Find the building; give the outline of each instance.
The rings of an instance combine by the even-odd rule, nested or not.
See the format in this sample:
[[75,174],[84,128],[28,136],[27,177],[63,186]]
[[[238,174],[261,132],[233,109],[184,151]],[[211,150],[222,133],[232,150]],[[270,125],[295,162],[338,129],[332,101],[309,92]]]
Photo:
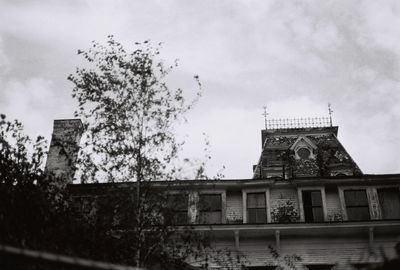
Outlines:
[[[336,269],[361,269],[382,262],[382,251],[389,257],[395,256],[393,248],[399,239],[400,231],[400,174],[367,175],[363,173],[337,138],[338,128],[325,119],[302,119],[300,120],[275,120],[261,132],[261,154],[257,164],[253,166],[253,177],[249,179],[176,181],[174,194],[181,197],[184,201],[183,207],[175,209],[181,223],[191,223],[195,230],[209,232],[214,236],[215,246],[231,250],[232,253],[246,258],[242,264],[245,269],[274,269],[278,266],[288,266],[284,256],[298,255],[302,261],[295,261],[295,266],[299,269],[321,270]],[[56,120],[48,161],[47,168],[71,179],[70,165],[76,158],[76,146],[81,134],[80,120]],[[71,184],[69,187],[77,197],[96,196],[96,190],[107,190],[107,184]],[[218,263],[211,262],[207,265],[211,269],[219,269]],[[189,193],[179,193],[184,189],[190,189]],[[120,183],[122,188],[129,183]],[[202,267],[201,262],[193,266]]]

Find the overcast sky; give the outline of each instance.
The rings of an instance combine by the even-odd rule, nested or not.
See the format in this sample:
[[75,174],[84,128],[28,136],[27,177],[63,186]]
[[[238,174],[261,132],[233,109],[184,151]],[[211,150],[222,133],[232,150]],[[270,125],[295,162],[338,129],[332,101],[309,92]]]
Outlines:
[[261,148],[260,131],[263,127],[262,106],[268,106],[269,118],[277,118],[327,116],[327,102],[332,103],[334,124],[339,126],[339,138],[364,173],[400,173],[400,159],[397,155],[399,149],[400,97],[400,1],[368,1],[354,0],[332,1],[262,0],[224,1],[220,0],[178,1],[115,1],[84,0],[48,1],[0,0],[0,112],[22,121],[31,135],[42,134],[50,138],[53,119],[71,118],[76,105],[71,97],[72,84],[65,79],[83,61],[76,55],[77,49],[88,49],[92,40],[103,41],[109,33],[126,45],[149,39],[155,42],[164,42],[161,54],[168,62],[178,57],[180,65],[170,78],[171,87],[181,87],[191,91],[195,85],[192,79],[193,75],[199,75],[203,86],[203,97],[188,117],[189,123],[179,129],[179,134],[188,134],[186,154],[202,156],[202,132],[208,134],[211,144],[212,161],[209,167],[211,174],[224,165],[226,178],[251,178],[251,167],[258,159]]

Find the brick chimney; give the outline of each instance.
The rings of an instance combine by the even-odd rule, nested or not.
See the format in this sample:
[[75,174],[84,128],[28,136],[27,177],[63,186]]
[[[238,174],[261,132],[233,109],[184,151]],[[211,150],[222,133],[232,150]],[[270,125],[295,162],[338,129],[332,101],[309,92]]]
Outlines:
[[79,149],[79,145],[83,130],[83,126],[80,119],[64,119],[62,120],[54,120],[54,124],[52,137],[46,163],[46,172],[62,178],[68,183],[72,183],[75,170],[75,162],[76,162]]

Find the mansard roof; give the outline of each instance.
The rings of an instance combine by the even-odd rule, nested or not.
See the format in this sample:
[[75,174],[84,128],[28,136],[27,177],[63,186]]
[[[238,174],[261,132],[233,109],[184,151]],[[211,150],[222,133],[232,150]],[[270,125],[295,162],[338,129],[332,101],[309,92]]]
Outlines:
[[[338,130],[338,126],[331,126],[327,127],[286,128],[268,129],[262,130],[262,150],[259,161],[253,168],[253,178],[268,178],[273,177],[292,178],[303,177],[344,175],[351,176],[361,175],[362,173],[357,165],[337,138]],[[298,150],[303,151],[303,153],[297,152]]]

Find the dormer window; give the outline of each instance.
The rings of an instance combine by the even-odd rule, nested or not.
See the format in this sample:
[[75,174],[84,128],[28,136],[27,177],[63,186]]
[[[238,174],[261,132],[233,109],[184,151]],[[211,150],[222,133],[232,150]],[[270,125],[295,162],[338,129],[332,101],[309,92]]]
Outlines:
[[299,136],[297,139],[290,148],[290,150],[294,151],[295,155],[295,159],[299,160],[301,159],[302,160],[315,159],[315,151],[317,147],[310,139],[305,136]]
[[297,150],[297,155],[302,159],[309,159],[311,154],[310,150],[307,148],[303,147]]

